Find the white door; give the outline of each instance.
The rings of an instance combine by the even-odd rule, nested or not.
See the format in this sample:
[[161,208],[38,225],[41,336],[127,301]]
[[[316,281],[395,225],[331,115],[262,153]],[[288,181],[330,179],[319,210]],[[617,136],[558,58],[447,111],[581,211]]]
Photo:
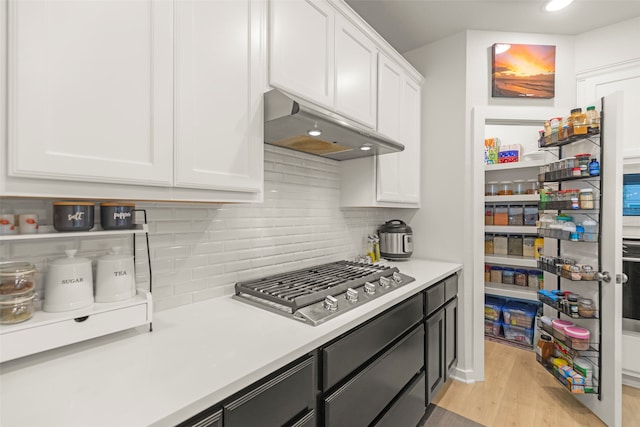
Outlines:
[[622,276],[622,176],[623,164],[622,159],[623,109],[624,103],[622,93],[617,92],[609,96],[603,98],[604,121],[601,142],[603,149],[603,157],[601,165],[601,224],[599,250],[601,261],[601,272],[609,272],[610,281],[601,283],[600,323],[601,327],[600,348],[601,355],[600,366],[600,399],[595,395],[576,395],[578,399],[588,407],[609,426],[618,427],[622,425],[621,405],[622,399],[622,365],[621,361],[622,339],[622,285],[619,281]]
[[335,11],[325,0],[271,0],[269,4],[270,8],[269,31],[269,81],[271,85],[328,108],[333,108],[334,102],[334,31]]
[[8,143],[9,151],[8,174],[14,176],[78,181],[166,185],[172,182],[173,77],[172,34],[173,6],[171,2],[150,0],[134,1],[36,1],[8,1]]
[[262,188],[263,170],[263,145],[262,78],[263,2],[255,0],[188,0],[175,2],[175,91],[176,95],[175,118],[175,186],[182,187],[255,192]]
[[364,33],[349,22],[342,16],[338,14],[336,18],[335,43],[335,110],[340,113],[370,128],[375,129],[377,112],[377,50],[374,44]]

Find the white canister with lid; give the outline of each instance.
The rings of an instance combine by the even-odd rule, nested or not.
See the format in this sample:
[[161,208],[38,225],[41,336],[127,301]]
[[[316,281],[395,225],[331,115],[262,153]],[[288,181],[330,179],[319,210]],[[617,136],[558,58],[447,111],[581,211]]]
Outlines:
[[50,312],[60,312],[73,310],[91,305],[94,301],[93,292],[93,281],[91,261],[87,258],[75,257],[77,250],[65,250],[66,258],[57,259],[49,263],[45,288],[45,297],[43,305],[43,311]]
[[97,263],[95,298],[96,302],[112,302],[125,300],[134,297],[136,293],[135,284],[135,272],[133,256],[120,254],[120,247],[113,247],[111,253],[98,258]]

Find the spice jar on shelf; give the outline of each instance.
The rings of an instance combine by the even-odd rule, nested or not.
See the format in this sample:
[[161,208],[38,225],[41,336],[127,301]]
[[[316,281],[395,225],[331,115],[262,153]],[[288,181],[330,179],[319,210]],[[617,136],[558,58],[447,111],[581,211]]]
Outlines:
[[515,280],[515,269],[508,267],[504,267],[502,273],[502,283],[505,284],[509,284],[513,285]]
[[514,279],[514,284],[520,286],[526,287],[527,285],[527,270],[521,269],[517,269],[515,270]]

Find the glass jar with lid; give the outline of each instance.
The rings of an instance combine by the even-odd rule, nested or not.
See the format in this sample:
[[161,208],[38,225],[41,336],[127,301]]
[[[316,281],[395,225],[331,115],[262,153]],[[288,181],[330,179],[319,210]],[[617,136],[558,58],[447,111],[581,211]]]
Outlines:
[[539,190],[539,181],[536,179],[528,179],[527,181],[526,179],[525,189],[526,187],[525,193],[528,194],[538,194]]
[[488,181],[485,185],[485,195],[488,196],[494,196],[498,195],[499,191],[499,185],[498,181]]
[[576,154],[576,160],[577,164],[576,166],[580,168],[581,176],[586,177],[584,176],[589,176],[589,172],[588,167],[590,160],[590,154],[586,153],[582,153],[584,154]]
[[526,191],[525,180],[521,179],[516,179],[518,180],[513,180],[513,186],[512,184],[513,194],[516,195],[521,195],[526,194]]
[[504,267],[502,273],[502,283],[505,284],[509,284],[513,285],[514,284],[514,280],[515,270],[514,268],[506,267]]
[[31,318],[35,310],[34,300],[35,296],[36,278],[36,269],[34,265],[26,262],[2,262],[0,265],[0,324],[10,324],[22,322]]
[[595,199],[593,189],[589,188],[579,190],[578,196],[580,209],[595,209]]
[[581,317],[595,317],[596,309],[593,300],[588,298],[579,298],[578,303],[578,312]]
[[513,195],[512,181],[501,181],[499,185],[499,190],[498,194],[501,195]]

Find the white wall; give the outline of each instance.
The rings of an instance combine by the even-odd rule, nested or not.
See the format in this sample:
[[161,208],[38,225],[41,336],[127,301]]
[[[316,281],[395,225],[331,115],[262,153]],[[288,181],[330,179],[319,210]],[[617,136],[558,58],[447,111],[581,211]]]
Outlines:
[[[465,178],[466,147],[464,143],[466,132],[463,119],[465,115],[466,38],[463,32],[406,53],[405,57],[426,78],[422,88],[421,161],[421,207],[410,222],[414,233],[414,256],[422,258],[431,258],[463,263],[465,240]],[[463,270],[459,283],[460,318],[458,368],[457,377],[465,380],[466,372],[473,370],[472,333],[468,328],[472,321],[468,317],[471,300],[466,291],[466,270]]]
[[640,16],[632,19],[575,36],[575,70],[576,74],[595,70],[604,67],[608,67],[639,59],[640,55]]
[[[265,146],[265,199],[263,204],[240,204],[218,205],[196,204],[138,203],[137,207],[147,209],[149,222],[154,304],[155,310],[162,310],[232,293],[235,282],[275,273],[353,257],[364,252],[366,236],[374,233],[383,222],[397,216],[393,209],[340,209],[339,204],[340,180],[338,162],[273,146]],[[105,253],[113,246],[121,246],[131,253],[131,238],[114,237],[85,239],[75,238],[3,243],[0,247],[0,260],[28,260],[36,264],[41,273],[38,287],[42,289],[48,262],[64,255],[64,249],[79,249],[79,255],[94,258]],[[51,200],[1,199],[1,209],[14,213],[37,212],[44,224],[52,225]],[[138,239],[136,269],[140,280],[146,279],[146,246],[143,239]]]

